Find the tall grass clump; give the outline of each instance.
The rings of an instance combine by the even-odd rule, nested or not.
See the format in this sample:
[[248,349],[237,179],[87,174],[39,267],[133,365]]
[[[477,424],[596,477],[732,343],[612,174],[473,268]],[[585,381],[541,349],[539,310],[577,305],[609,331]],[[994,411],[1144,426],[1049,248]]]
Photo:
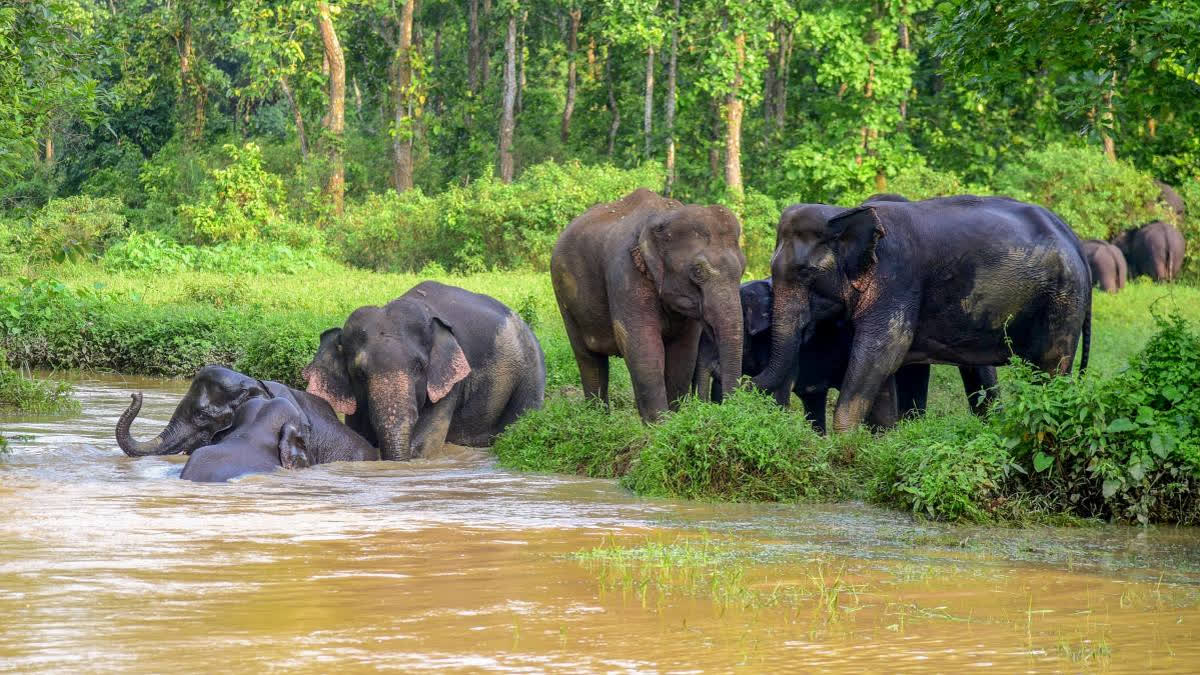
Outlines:
[[817,434],[802,415],[784,412],[767,396],[752,391],[735,391],[721,404],[706,403],[692,397],[683,401],[678,411],[667,415],[662,422],[648,427],[646,444],[623,483],[640,495],[728,501],[829,501],[845,494],[844,472],[835,467],[835,446]]
[[[73,389],[70,384],[61,381],[36,379],[9,366],[2,352],[0,354],[0,412],[53,413],[79,412],[80,403],[73,398]],[[4,444],[0,443],[0,452]]]
[[556,396],[548,399],[541,410],[528,412],[505,430],[492,447],[501,465],[516,470],[576,474],[599,478],[614,478],[624,474],[632,456],[643,441],[644,431],[638,416],[627,410],[606,411],[597,403],[566,396]]

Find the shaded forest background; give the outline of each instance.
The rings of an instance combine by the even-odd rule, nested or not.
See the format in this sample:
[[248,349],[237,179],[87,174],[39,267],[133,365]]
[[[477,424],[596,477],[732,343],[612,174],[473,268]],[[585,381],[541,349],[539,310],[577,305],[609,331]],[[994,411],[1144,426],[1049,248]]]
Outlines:
[[1190,0],[1120,3],[1062,0],[999,3],[988,0],[603,0],[353,0],[18,0],[0,8],[0,272],[19,272],[33,261],[91,258],[117,269],[217,268],[234,256],[285,271],[330,258],[365,267],[402,270],[542,267],[557,232],[587,206],[645,184],[687,201],[719,201],[737,208],[745,224],[752,268],[766,260],[780,206],[797,201],[848,203],[880,190],[916,197],[965,192],[1004,193],[1054,207],[1084,236],[1104,236],[1166,213],[1155,180],[1173,184],[1192,207],[1184,231],[1200,230],[1200,36],[1200,3]]

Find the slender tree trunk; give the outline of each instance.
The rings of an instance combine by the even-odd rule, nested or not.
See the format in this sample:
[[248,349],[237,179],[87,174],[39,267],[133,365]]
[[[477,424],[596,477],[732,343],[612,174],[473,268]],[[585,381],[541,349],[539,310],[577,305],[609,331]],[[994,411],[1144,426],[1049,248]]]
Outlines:
[[516,59],[517,15],[515,11],[509,14],[505,45],[504,85],[499,137],[498,175],[503,183],[510,183],[513,179],[514,171],[513,148],[513,140],[515,128],[515,104],[517,84]]
[[[490,55],[487,45],[487,39],[484,37],[480,40],[479,85],[481,89],[486,88],[487,83],[490,76],[489,59]],[[492,10],[492,0],[483,0],[481,23],[481,32],[486,36],[488,31]]]
[[481,49],[481,42],[479,24],[479,0],[469,0],[468,7],[468,89],[473,94],[477,94],[479,90],[479,69]]
[[717,184],[722,178],[721,146],[724,140],[721,122],[721,107],[720,100],[715,97],[710,100],[709,121],[709,132],[708,157],[710,169],[710,174],[713,184]]
[[[899,25],[899,41],[898,45],[899,49],[907,51],[911,49],[911,47],[908,24],[906,20],[902,19]],[[901,100],[899,109],[902,125],[907,116],[907,94]]]
[[398,37],[393,58],[393,111],[394,127],[393,131],[394,183],[398,194],[413,188],[413,120],[411,115],[413,94],[413,66],[412,62],[413,42],[413,17],[417,0],[406,0],[402,9],[397,33]]
[[[435,30],[433,50],[433,58],[430,70],[431,74],[440,72],[441,63],[443,26],[440,21]],[[435,92],[430,102],[430,108],[437,113],[440,114],[443,108],[443,100],[440,92]]]
[[55,160],[55,149],[52,129],[48,130],[45,137],[44,146],[43,160],[46,167],[53,167]]
[[643,123],[644,141],[644,156],[648,160],[651,156],[652,134],[653,108],[654,74],[655,49],[651,45],[647,50],[645,81],[644,117]]
[[773,123],[776,131],[782,132],[786,126],[788,82],[791,56],[793,45],[792,27],[780,23],[778,33],[779,47],[777,51],[775,76],[773,80],[774,88],[771,98],[773,104],[772,117],[769,121]]
[[1149,117],[1147,120],[1147,128],[1148,136],[1152,139],[1156,137],[1157,124],[1157,120],[1153,117]]
[[578,44],[578,33],[581,16],[581,8],[569,9],[569,25],[567,39],[567,64],[566,97],[562,118],[560,134],[562,143],[567,144],[569,137],[570,126],[576,99],[577,87],[577,78],[576,55]]
[[198,141],[203,135],[206,119],[206,92],[202,82],[196,73],[191,16],[185,15],[181,32],[177,40],[180,63],[181,89],[181,102],[184,108],[191,107],[185,114],[188,118],[185,124],[185,138],[189,143]]
[[344,189],[345,180],[344,172],[343,148],[345,96],[345,64],[343,51],[333,24],[328,1],[320,0],[318,4],[318,25],[324,48],[324,53],[329,65],[329,108],[324,120],[325,131],[329,138],[327,143],[331,169],[325,192],[332,198],[335,214],[340,216],[343,211]]
[[1110,85],[1103,96],[1103,109],[1101,125],[1101,133],[1105,155],[1111,161],[1115,162],[1117,158],[1115,147],[1115,139],[1113,135],[1113,130],[1115,118],[1113,100],[1117,83],[1117,75],[1115,69],[1111,76]]
[[516,112],[519,116],[523,109],[523,95],[526,85],[525,57],[526,43],[526,30],[528,11],[523,11],[521,17],[518,32],[517,61],[517,73]]
[[362,113],[362,96],[357,77],[353,77],[352,80],[352,85],[354,96],[356,114],[356,118],[361,119]]
[[615,89],[615,79],[612,69],[612,56],[611,47],[606,50],[604,68],[605,79],[607,84],[607,106],[610,112],[611,118],[607,142],[607,156],[612,159],[615,149],[615,141],[620,123],[620,114]]
[[735,38],[735,72],[733,81],[726,99],[726,137],[725,182],[728,189],[737,196],[744,194],[740,159],[741,129],[744,104],[740,97],[740,92],[743,82],[743,71],[745,60],[745,33],[739,33]]
[[671,35],[671,49],[668,62],[667,86],[665,118],[666,132],[666,183],[664,191],[667,197],[672,196],[675,180],[675,150],[674,123],[676,103],[678,38],[679,34],[678,26],[680,10],[680,0],[674,0],[674,11]]
[[281,76],[280,80],[281,88],[292,110],[301,152],[302,160],[307,160],[309,148],[304,126],[304,121],[301,111],[286,77]]

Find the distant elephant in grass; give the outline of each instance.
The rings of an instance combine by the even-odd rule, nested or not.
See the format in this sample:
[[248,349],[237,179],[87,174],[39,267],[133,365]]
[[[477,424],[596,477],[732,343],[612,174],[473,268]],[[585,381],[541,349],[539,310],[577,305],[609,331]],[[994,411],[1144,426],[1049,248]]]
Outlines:
[[230,428],[216,443],[198,448],[192,453],[181,474],[182,479],[200,482],[220,482],[249,473],[267,473],[281,467],[290,469],[307,467],[317,463],[307,446],[306,435],[307,427],[303,414],[286,398],[253,398],[237,407]]
[[1099,239],[1087,239],[1082,242],[1084,254],[1090,266],[1094,283],[1108,293],[1117,293],[1126,285],[1128,274],[1127,262],[1121,250],[1112,244]]
[[1159,181],[1154,182],[1160,190],[1160,200],[1175,214],[1177,223],[1182,223],[1186,213],[1186,206],[1182,198],[1176,190],[1166,183]]
[[1127,262],[1130,277],[1145,275],[1150,276],[1156,282],[1163,281],[1170,282],[1177,279],[1183,265],[1186,248],[1185,239],[1176,227],[1162,221],[1155,221],[1138,228],[1131,228],[1113,237],[1112,244],[1121,250]]
[[534,333],[520,317],[496,299],[432,281],[423,281],[384,307],[366,306],[353,311],[342,328],[330,329],[321,334],[319,351],[301,373],[308,383],[307,391],[328,401],[334,409],[346,415],[347,424],[378,445],[384,460],[407,460],[447,442],[474,447],[490,446],[494,438],[525,412],[543,406],[546,374],[544,354]]
[[[800,398],[808,418],[819,432],[826,432],[826,405],[829,389],[841,387],[849,363],[854,334],[850,322],[844,317],[842,307],[814,296],[813,320],[815,326],[811,337],[801,345],[790,386],[782,386],[777,390],[776,401],[786,408],[793,392]],[[741,288],[744,331],[742,375],[757,376],[766,368],[770,358],[773,293],[771,279],[744,282]],[[930,367],[927,363],[903,366],[894,374],[898,415],[902,417],[926,412]],[[996,370],[989,366],[959,367],[970,408],[977,415],[983,415],[995,397]],[[699,398],[720,401],[721,386],[717,378],[715,345],[706,333],[701,339],[695,382]],[[885,416],[877,421],[884,426],[890,423]],[[709,394],[710,377],[713,383]]]
[[367,440],[343,424],[325,400],[276,382],[259,380],[221,366],[210,365],[201,369],[193,379],[188,391],[177,406],[165,429],[152,440],[145,442],[136,441],[130,434],[130,426],[142,407],[142,393],[133,393],[131,406],[121,415],[116,428],[116,440],[125,454],[134,457],[175,454],[189,454],[201,447],[219,443],[233,427],[236,411],[250,401],[260,399],[283,399],[295,408],[302,422],[297,428],[304,429],[305,443],[314,464],[338,461],[358,461],[379,459],[379,453]]
[[609,357],[622,356],[629,370],[641,419],[653,421],[686,394],[692,384],[701,332],[711,331],[717,348],[722,385],[728,392],[741,374],[743,332],[739,285],[747,262],[739,246],[741,227],[733,213],[723,206],[685,205],[641,188],[620,200],[595,205],[573,220],[559,237],[551,257],[551,278],[559,308],[580,373],[585,396],[608,404]]

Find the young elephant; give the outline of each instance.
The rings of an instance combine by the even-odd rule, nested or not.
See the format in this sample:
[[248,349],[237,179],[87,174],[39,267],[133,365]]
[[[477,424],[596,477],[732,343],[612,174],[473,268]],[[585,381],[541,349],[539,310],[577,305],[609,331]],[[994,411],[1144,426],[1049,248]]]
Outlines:
[[297,409],[304,423],[307,446],[315,463],[373,460],[379,459],[378,451],[363,437],[342,424],[329,404],[320,398],[276,382],[259,380],[221,366],[210,365],[201,369],[193,379],[188,391],[176,408],[166,428],[149,442],[136,441],[130,434],[130,426],[142,407],[142,393],[133,393],[131,406],[121,415],[116,428],[116,440],[126,455],[133,457],[174,454],[190,454],[200,447],[219,442],[232,427],[236,411],[249,401],[260,399],[284,399]]
[[446,442],[477,447],[487,446],[509,424],[526,411],[542,407],[546,374],[543,350],[528,325],[508,308],[491,297],[431,281],[424,281],[384,307],[366,306],[353,311],[343,327],[324,331],[315,358],[302,371],[310,393],[322,397],[346,417],[347,424],[378,444],[383,459],[408,460]]
[[740,376],[743,328],[738,286],[746,263],[738,242],[741,229],[736,217],[726,207],[685,205],[641,188],[618,201],[595,205],[570,223],[558,240],[551,257],[551,276],[556,298],[580,372],[585,396],[608,402],[609,356],[623,356],[630,373],[641,419],[652,420],[687,393],[693,378],[700,335],[705,328],[715,335],[722,385],[727,392]]
[[305,422],[302,413],[286,398],[254,398],[239,406],[235,411],[231,427],[219,442],[201,447],[192,453],[181,474],[182,479],[200,482],[222,482],[245,474],[270,472],[282,466],[286,468],[303,468],[317,463],[308,450],[304,432]]
[[1182,235],[1173,225],[1160,221],[1156,221],[1138,228],[1132,228],[1119,234],[1112,240],[1112,244],[1121,250],[1128,264],[1128,270],[1130,278],[1142,275],[1148,275],[1155,281],[1174,281],[1182,269],[1185,254],[1186,242]]
[[1091,270],[1093,282],[1109,293],[1116,293],[1126,285],[1128,273],[1126,260],[1121,250],[1117,247],[1105,241],[1096,239],[1087,239],[1082,242],[1083,251]]
[[781,214],[772,266],[774,292],[771,357],[767,369],[755,379],[756,385],[773,392],[779,390],[794,370],[801,344],[813,328],[813,297],[841,304],[855,333],[837,404],[833,428],[840,431],[856,427],[870,411],[891,405],[890,376],[907,364],[947,363],[962,366],[1002,366],[1013,352],[1049,373],[1068,373],[1082,335],[1081,371],[1086,368],[1090,336],[1091,278],[1078,238],[1062,220],[1044,208],[1005,198],[962,196],[907,203],[876,201],[851,209],[818,204],[793,204]]
[[[777,390],[777,402],[786,407],[793,392],[800,398],[808,418],[819,432],[826,432],[826,403],[830,389],[841,387],[849,361],[854,329],[843,315],[841,308],[818,297],[813,297],[814,330],[811,337],[801,345],[790,387],[786,383]],[[743,320],[745,328],[742,367],[744,376],[757,376],[767,367],[770,353],[773,292],[771,279],[742,283]],[[903,366],[894,374],[899,416],[925,413],[930,369],[928,363]],[[982,416],[995,396],[996,374],[994,367],[961,367],[960,372],[972,412]],[[697,367],[696,388],[701,398],[708,398],[708,378],[717,376],[715,348],[708,334],[702,336]],[[714,382],[711,398],[719,402],[719,383]]]

